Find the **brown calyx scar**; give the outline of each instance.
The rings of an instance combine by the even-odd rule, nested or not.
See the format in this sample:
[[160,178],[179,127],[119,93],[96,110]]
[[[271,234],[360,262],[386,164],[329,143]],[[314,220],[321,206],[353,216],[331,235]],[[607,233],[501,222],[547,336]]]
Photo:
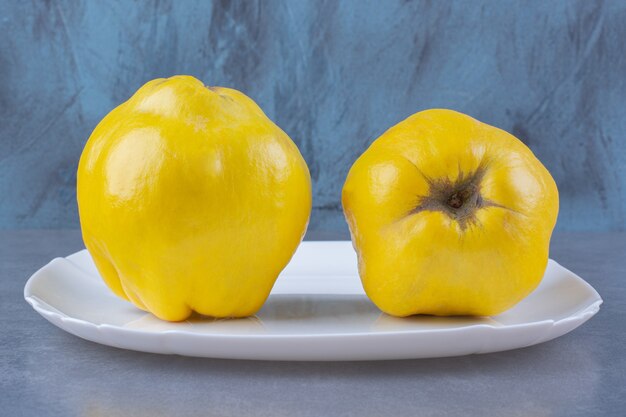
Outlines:
[[476,214],[477,210],[486,207],[503,207],[498,204],[483,198],[480,191],[481,182],[484,177],[486,170],[486,166],[479,166],[475,171],[468,175],[460,170],[457,178],[453,181],[448,178],[438,179],[434,179],[427,176],[420,172],[427,182],[429,186],[429,190],[428,195],[419,197],[419,204],[408,214],[413,214],[424,211],[439,211],[446,214],[459,223],[461,229],[466,229],[469,225],[479,223]]

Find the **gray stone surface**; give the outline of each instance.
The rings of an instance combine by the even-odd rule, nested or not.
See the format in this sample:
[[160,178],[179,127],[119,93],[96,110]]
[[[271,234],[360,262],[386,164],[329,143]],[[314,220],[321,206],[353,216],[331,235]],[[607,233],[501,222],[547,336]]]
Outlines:
[[626,219],[626,2],[620,0],[448,1],[360,0],[172,1],[0,1],[0,228],[78,228],[75,200],[75,172],[80,152],[92,129],[102,117],[149,79],[181,73],[199,76],[206,84],[236,87],[251,96],[299,145],[311,169],[314,191],[314,207],[311,225],[317,230],[346,231],[338,198],[346,173],[357,156],[383,131],[418,110],[434,107],[454,108],[516,134],[527,143],[553,174],[562,193],[558,230],[625,230]]
[[[551,342],[528,348],[493,354],[441,359],[376,362],[320,363],[293,363],[217,360],[138,353],[103,346],[74,337],[51,325],[30,308],[22,298],[23,286],[30,275],[53,257],[66,255],[82,248],[79,231],[0,231],[0,416],[108,416],[238,416],[468,416],[623,416],[626,405],[626,268],[623,258],[626,248],[626,234],[557,234],[553,241],[552,257],[584,278],[598,290],[605,302],[597,316],[575,331]],[[310,239],[320,237],[312,232]]]

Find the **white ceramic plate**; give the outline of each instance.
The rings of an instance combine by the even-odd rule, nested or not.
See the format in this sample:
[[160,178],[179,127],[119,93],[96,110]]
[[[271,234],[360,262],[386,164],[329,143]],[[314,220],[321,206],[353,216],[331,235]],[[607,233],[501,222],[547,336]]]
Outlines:
[[33,275],[27,283],[24,291],[25,299],[45,318],[65,331],[91,341],[120,348],[149,352],[220,358],[282,360],[371,360],[440,357],[501,351],[528,346],[554,339],[580,326],[597,312],[602,301],[598,293],[582,279],[551,260],[541,284],[533,293],[511,310],[491,318],[417,316],[403,319],[390,317],[380,312],[365,296],[356,270],[356,257],[350,242],[304,242],[280,277],[263,309],[254,317],[245,319],[217,320],[198,317],[178,324],[161,321],[113,295],[101,280],[89,254],[84,250],[64,258],[56,258]]

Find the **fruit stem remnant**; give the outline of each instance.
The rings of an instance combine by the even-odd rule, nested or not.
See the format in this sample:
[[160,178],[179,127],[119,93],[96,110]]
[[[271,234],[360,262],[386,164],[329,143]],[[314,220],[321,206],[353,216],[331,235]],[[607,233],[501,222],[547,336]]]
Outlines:
[[455,192],[451,195],[446,202],[447,205],[454,209],[458,209],[462,207],[474,191],[469,189],[470,188],[466,188]]
[[461,171],[456,180],[452,182],[449,178],[439,179],[434,179],[424,176],[429,185],[429,192],[427,196],[421,196],[417,207],[411,211],[411,215],[422,211],[440,211],[445,213],[453,219],[457,221],[463,230],[470,224],[478,222],[476,215],[477,210],[481,208],[496,205],[484,199],[483,199],[480,193],[480,183],[484,175],[485,167],[481,167],[468,176]]

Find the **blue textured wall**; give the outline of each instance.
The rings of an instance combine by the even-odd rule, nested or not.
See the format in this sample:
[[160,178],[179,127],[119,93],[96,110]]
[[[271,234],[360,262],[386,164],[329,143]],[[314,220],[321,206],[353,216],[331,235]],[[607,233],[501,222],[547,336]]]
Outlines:
[[314,211],[310,228],[321,230],[345,230],[339,200],[341,186],[352,161],[385,129],[418,110],[433,107],[453,108],[510,131],[525,141],[552,172],[561,190],[560,229],[625,229],[626,211],[626,2],[572,1],[329,1],[145,1],[64,1],[0,2],[0,228],[78,227],[75,193],[75,170],[82,147],[92,129],[105,114],[150,79],[181,73],[198,76],[208,84],[230,86],[246,92],[296,141],[309,164],[314,182]]

